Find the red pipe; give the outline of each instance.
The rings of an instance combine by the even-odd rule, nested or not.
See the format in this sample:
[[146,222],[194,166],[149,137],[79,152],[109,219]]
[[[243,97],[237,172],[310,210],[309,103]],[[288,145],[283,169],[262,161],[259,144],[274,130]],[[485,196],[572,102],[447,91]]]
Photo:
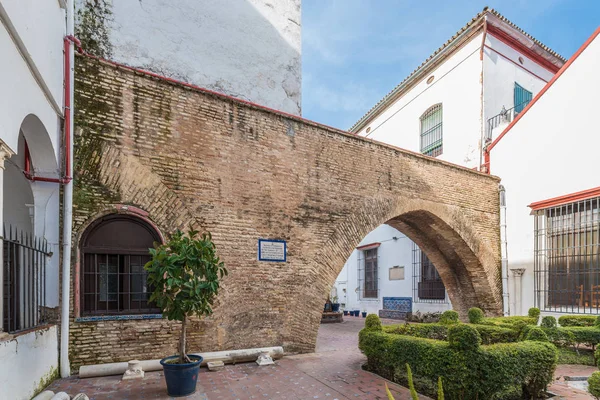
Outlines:
[[64,89],[64,126],[65,140],[64,144],[65,158],[65,171],[62,178],[55,178],[34,176],[32,170],[29,149],[25,142],[25,167],[23,173],[28,180],[64,184],[71,182],[72,178],[69,174],[71,163],[71,154],[70,150],[71,146],[70,122],[72,117],[71,102],[71,87],[70,78],[71,70],[69,53],[71,42],[77,46],[78,51],[82,52],[81,42],[73,36],[69,35],[64,37],[64,78],[65,82]]

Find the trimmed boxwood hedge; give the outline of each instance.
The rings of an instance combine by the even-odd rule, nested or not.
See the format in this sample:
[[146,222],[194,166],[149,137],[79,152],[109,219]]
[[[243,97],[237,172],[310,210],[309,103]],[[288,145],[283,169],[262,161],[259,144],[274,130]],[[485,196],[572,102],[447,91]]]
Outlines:
[[594,349],[600,342],[600,328],[595,326],[589,327],[568,326],[566,327],[560,328],[573,334],[575,343],[582,344],[590,346]]
[[[462,351],[452,348],[448,342],[388,333],[382,330],[364,329],[359,333],[359,348],[367,357],[367,369],[406,386],[406,363],[411,364],[417,388],[422,394],[435,395],[434,388],[438,378],[442,376],[446,399],[500,399],[505,398],[502,394],[518,395],[523,389],[528,397],[536,396],[552,381],[557,359],[556,347],[549,343],[529,341],[481,346],[473,350]],[[464,329],[458,325],[453,328]]]
[[561,327],[576,326],[581,326],[579,327],[588,326],[586,327],[594,326],[598,317],[594,316],[586,315],[565,315],[558,318],[558,322]]
[[[449,325],[437,324],[405,324],[401,325],[391,325],[383,326],[384,332],[438,340],[447,340]],[[518,341],[520,333],[518,330],[490,325],[467,324],[476,329],[480,335],[482,340],[482,344],[486,345],[498,343],[509,343]]]

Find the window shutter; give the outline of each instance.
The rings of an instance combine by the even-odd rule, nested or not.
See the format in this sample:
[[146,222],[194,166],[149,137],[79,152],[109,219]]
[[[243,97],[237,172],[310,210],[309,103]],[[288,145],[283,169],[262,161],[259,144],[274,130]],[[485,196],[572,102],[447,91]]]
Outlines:
[[518,114],[523,111],[523,110],[529,103],[532,99],[532,93],[528,91],[521,86],[515,82],[514,93],[514,101],[515,113]]

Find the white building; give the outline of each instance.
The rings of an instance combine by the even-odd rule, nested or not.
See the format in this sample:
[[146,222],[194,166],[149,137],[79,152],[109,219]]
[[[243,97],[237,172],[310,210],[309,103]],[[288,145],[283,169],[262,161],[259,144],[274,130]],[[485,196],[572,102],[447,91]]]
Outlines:
[[[363,136],[479,170],[484,160],[484,147],[491,139],[492,129],[522,111],[528,103],[552,78],[565,62],[563,58],[513,24],[494,10],[484,9],[378,103],[352,127],[351,131]],[[410,239],[392,239],[405,236],[388,226],[381,226],[369,234],[360,244],[347,262],[336,283],[338,294],[346,294],[346,298],[339,296],[346,308],[366,310],[373,312],[380,310],[400,311],[400,317],[406,311],[442,311],[450,307],[447,296],[440,291],[441,279],[435,271],[431,271],[431,264]],[[506,252],[503,251],[503,284],[505,288],[505,313],[509,311]],[[404,280],[390,280],[393,266],[404,267]],[[365,262],[367,256],[377,257],[375,263]],[[401,310],[391,309],[387,306],[398,307],[399,302]],[[375,251],[371,245],[381,244]]]
[[527,108],[510,124],[504,123],[494,130],[488,160],[491,173],[500,177],[506,192],[506,233],[508,245],[508,266],[511,271],[511,312],[518,314],[526,312],[529,307],[538,306],[543,313],[600,314],[600,176],[597,172],[599,163],[595,145],[600,143],[600,130],[588,119],[597,112],[600,87],[600,29],[599,27],[545,87],[535,96]]
[[77,22],[77,35],[82,41],[87,51],[117,62],[140,68],[296,115],[301,115],[301,0],[142,0],[77,0],[78,15]]
[[64,170],[63,132],[65,97],[65,64],[66,1],[0,0],[0,53],[2,57],[0,80],[0,190],[0,226],[3,230],[2,244],[0,254],[0,397],[8,399],[27,399],[57,376],[59,363],[57,326],[59,301],[59,214],[60,186],[68,182]]

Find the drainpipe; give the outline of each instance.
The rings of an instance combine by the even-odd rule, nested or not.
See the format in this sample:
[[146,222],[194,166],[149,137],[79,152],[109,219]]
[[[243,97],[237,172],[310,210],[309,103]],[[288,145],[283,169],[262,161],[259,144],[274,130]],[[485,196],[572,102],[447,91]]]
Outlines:
[[[72,215],[73,183],[70,179],[64,183],[63,200],[63,235],[62,240],[63,252],[61,306],[60,357],[60,371],[63,378],[70,376],[69,348],[69,330],[70,296],[71,245],[72,227]],[[71,101],[73,95],[74,79],[73,69],[74,63],[74,49],[71,41],[74,34],[74,0],[67,0],[66,36],[64,41],[65,55],[65,94],[64,98],[65,116],[65,151],[66,155],[65,166],[65,174],[67,178],[72,177],[72,165],[71,161],[73,152],[73,125]]]
[[500,185],[500,222],[501,244],[501,268],[502,280],[503,302],[503,312],[504,316],[509,316],[510,314],[509,277],[507,246],[507,218],[506,195],[506,191],[503,185]]

